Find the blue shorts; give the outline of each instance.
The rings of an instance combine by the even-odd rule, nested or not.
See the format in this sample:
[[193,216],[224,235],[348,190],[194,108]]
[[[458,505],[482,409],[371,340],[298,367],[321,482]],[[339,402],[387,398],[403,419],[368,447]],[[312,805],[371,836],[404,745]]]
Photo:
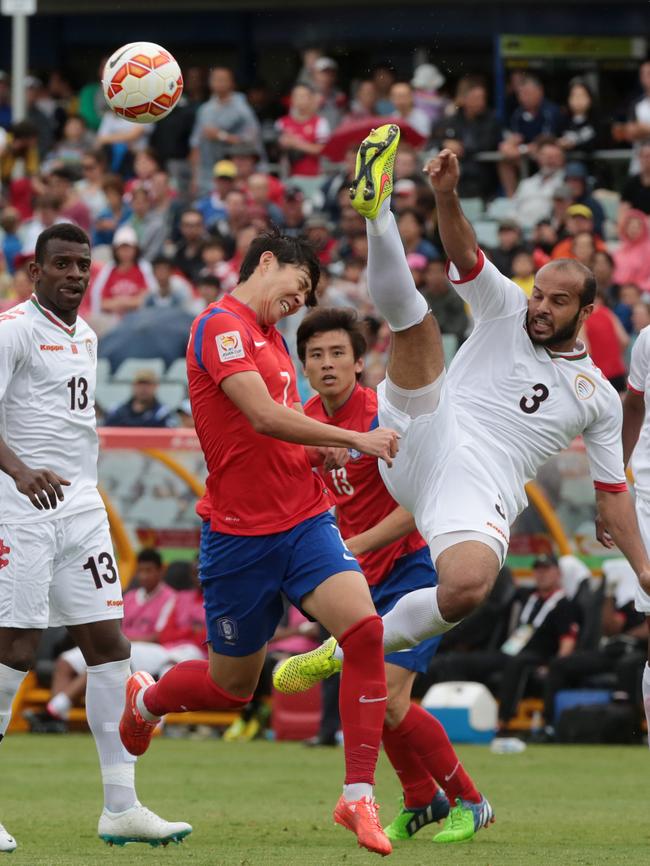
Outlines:
[[[379,584],[370,587],[372,598],[378,613],[382,615],[392,609],[400,598],[414,590],[436,586],[439,581],[429,553],[429,548],[425,546],[419,550],[398,559],[387,577]],[[412,649],[387,654],[385,660],[390,663],[417,672],[423,673],[427,671],[429,664],[437,649],[442,635],[427,639]]]
[[283,593],[298,609],[305,596],[330,577],[344,571],[362,571],[353,554],[346,548],[334,519],[328,511],[302,522],[287,531],[261,536],[237,536],[212,531],[208,522],[202,525],[199,558],[199,574],[203,586],[208,640],[215,652],[231,656],[246,656],[260,649],[273,635],[284,611]]

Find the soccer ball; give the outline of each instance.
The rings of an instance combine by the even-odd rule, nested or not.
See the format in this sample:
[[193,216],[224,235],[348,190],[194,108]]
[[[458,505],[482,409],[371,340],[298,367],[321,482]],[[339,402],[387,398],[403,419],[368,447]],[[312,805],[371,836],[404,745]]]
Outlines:
[[148,42],[134,42],[123,46],[110,57],[103,70],[102,85],[105,98],[112,111],[130,121],[138,123],[148,123],[161,120],[172,111],[183,91],[183,81],[180,67],[170,52],[156,44]]

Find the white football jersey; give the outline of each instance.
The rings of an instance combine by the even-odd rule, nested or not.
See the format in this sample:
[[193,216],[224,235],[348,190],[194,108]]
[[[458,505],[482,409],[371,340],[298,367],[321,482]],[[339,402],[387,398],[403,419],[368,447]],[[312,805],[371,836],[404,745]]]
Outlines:
[[[631,465],[634,474],[635,490],[637,494],[645,499],[650,499],[650,400],[646,399],[644,420],[637,443],[632,456]],[[650,326],[646,326],[640,333],[632,349],[630,367],[628,379],[628,388],[633,392],[640,395],[645,395],[650,387]]]
[[40,305],[34,294],[31,299],[0,315],[0,436],[25,464],[32,469],[50,469],[72,483],[69,487],[63,487],[64,499],[54,510],[37,510],[25,495],[19,493],[12,478],[0,471],[0,524],[48,520],[103,506],[97,487],[98,438],[96,430],[95,401],[97,334],[79,317],[72,328]]
[[479,252],[479,260],[473,273],[462,280],[454,266],[450,265],[449,276],[461,296],[471,307],[475,322],[474,330],[450,364],[447,379],[459,423],[471,436],[486,465],[493,467],[500,485],[509,521],[513,521],[527,503],[524,486],[550,457],[569,445],[576,436],[583,435],[595,488],[611,491],[626,489],[621,440],[622,411],[619,397],[580,343],[572,353],[555,353],[530,341],[526,328],[527,299],[519,287],[503,275]]

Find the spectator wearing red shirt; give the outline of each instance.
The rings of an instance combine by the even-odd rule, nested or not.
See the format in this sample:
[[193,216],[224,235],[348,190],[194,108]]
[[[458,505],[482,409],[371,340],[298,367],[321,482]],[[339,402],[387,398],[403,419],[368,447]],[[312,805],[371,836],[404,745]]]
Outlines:
[[[392,499],[381,478],[376,459],[353,451],[345,467],[318,470],[336,502],[339,528],[348,545],[358,555],[379,614],[387,613],[408,592],[435,585],[438,581],[427,544],[416,528],[412,516]],[[458,798],[480,804],[481,796],[461,764],[441,724],[410,700],[416,672],[425,672],[440,642],[439,636],[424,641],[416,648],[386,655],[388,698],[383,736],[384,748],[404,788],[404,804],[398,825],[410,827],[409,835],[449,814],[449,805]],[[318,308],[303,320],[297,334],[298,354],[316,396],[305,405],[305,414],[323,423],[350,430],[367,431],[377,425],[377,394],[359,384],[366,344],[355,311],[343,308]],[[398,821],[385,829],[390,838],[403,838],[397,831]],[[437,785],[438,778],[445,793]]]
[[275,123],[280,134],[278,142],[283,158],[289,162],[289,175],[311,177],[317,176],[321,173],[320,154],[330,135],[330,126],[326,119],[317,113],[317,96],[311,87],[305,84],[299,84],[292,89],[290,104],[290,112]]
[[341,677],[340,710],[345,745],[346,773],[344,792],[336,807],[335,820],[354,831],[361,846],[388,855],[392,849],[378,822],[372,789],[386,705],[382,626],[371,602],[360,567],[343,542],[329,510],[329,497],[310,465],[326,458],[330,466],[346,465],[349,448],[391,461],[396,451],[396,434],[380,428],[371,432],[341,430],[305,417],[301,412],[292,360],[275,324],[313,302],[320,269],[312,248],[304,241],[273,233],[255,238],[241,266],[240,281],[234,292],[206,310],[193,324],[187,352],[189,390],[196,429],[208,467],[207,494],[199,505],[203,519],[200,552],[200,573],[204,592],[210,654],[209,662],[181,662],[151,686],[144,675],[136,673],[129,681],[127,703],[120,728],[124,745],[136,755],[147,750],[157,719],[169,711],[240,708],[248,703],[258,681],[269,641],[283,614],[282,593],[307,614],[314,617],[338,639],[347,657]]
[[105,264],[91,287],[92,303],[92,311],[122,315],[137,309],[141,306],[147,293],[155,290],[156,283],[150,263],[140,257],[135,230],[130,226],[121,226],[115,233],[113,240],[113,250],[114,262]]
[[624,394],[626,390],[626,367],[624,359],[624,352],[629,342],[629,338],[619,319],[605,304],[605,297],[602,290],[597,290],[593,312],[587,319],[584,326],[584,336],[587,350],[594,363],[620,394]]

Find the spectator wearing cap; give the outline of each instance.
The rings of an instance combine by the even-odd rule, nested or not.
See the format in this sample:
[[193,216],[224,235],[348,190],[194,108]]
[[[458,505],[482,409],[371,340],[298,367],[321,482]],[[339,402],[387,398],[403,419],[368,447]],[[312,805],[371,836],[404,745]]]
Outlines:
[[517,253],[524,249],[524,246],[521,227],[516,220],[506,218],[500,221],[498,227],[498,245],[488,250],[487,252],[490,259],[501,273],[509,276],[513,273],[512,268],[513,259]]
[[650,140],[641,143],[638,150],[639,172],[626,180],[621,192],[621,205],[639,210],[650,216]]
[[606,297],[604,291],[597,289],[593,311],[584,324],[582,334],[587,349],[593,362],[612,385],[620,394],[624,394],[626,390],[626,367],[624,354],[630,340],[628,335],[619,319],[606,304]]
[[426,268],[428,263],[427,257],[420,253],[416,252],[407,253],[406,260],[417,289],[422,292],[424,284]]
[[473,680],[493,685],[495,672],[501,672],[501,678],[496,692],[499,702],[497,736],[506,736],[508,724],[515,714],[526,680],[531,672],[549,665],[555,658],[568,656],[575,651],[581,617],[580,610],[574,601],[568,598],[563,586],[562,575],[557,558],[551,554],[534,559],[532,574],[535,585],[533,591],[523,588],[517,590],[512,603],[511,613],[517,611],[514,616],[515,626],[499,651],[451,652],[435,658],[430,669],[429,682],[432,672],[434,681],[457,680]]
[[556,244],[551,255],[551,259],[566,258],[575,258],[572,247],[574,237],[583,232],[588,232],[594,235],[594,250],[607,250],[606,245],[602,239],[594,233],[594,227],[593,214],[590,208],[582,204],[572,204],[567,208],[565,216],[565,228],[568,235]]
[[206,235],[205,223],[202,212],[194,208],[190,208],[182,212],[180,223],[180,229],[181,239],[176,248],[174,259],[175,267],[194,284],[203,267],[202,250]]
[[292,88],[289,113],[276,121],[276,128],[279,134],[278,141],[282,160],[286,162],[289,176],[312,177],[320,175],[321,171],[320,155],[324,146],[330,137],[330,127],[326,118],[317,112],[318,99],[316,94],[308,85],[300,84]]
[[494,151],[498,146],[501,136],[501,126],[494,113],[488,108],[486,87],[481,79],[471,76],[465,76],[459,82],[456,95],[456,109],[454,113],[441,119],[431,132],[431,141],[438,149],[446,148],[452,150],[461,161],[462,167],[458,190],[460,196],[488,198],[495,192],[497,178],[494,167],[486,163],[477,162],[476,155],[482,151]]
[[261,140],[259,122],[244,95],[235,91],[235,79],[231,70],[224,67],[216,67],[211,72],[209,82],[211,97],[199,107],[190,140],[194,190],[200,194],[206,195],[210,192],[214,165],[225,157],[234,145],[244,142],[257,146]]
[[210,230],[221,220],[227,219],[227,211],[225,200],[228,193],[235,188],[237,177],[237,168],[234,162],[228,159],[218,160],[213,167],[213,187],[210,193],[200,198],[194,203],[193,207],[202,214],[205,227]]
[[304,194],[299,188],[288,186],[285,192],[285,199],[282,208],[284,219],[284,224],[283,233],[291,237],[298,237],[303,233],[306,216],[304,209],[305,198]]
[[325,214],[319,213],[313,213],[307,219],[305,223],[305,236],[313,247],[321,265],[325,267],[331,264],[336,246],[336,242],[332,235],[332,227]]
[[565,182],[572,194],[572,204],[582,204],[591,209],[595,233],[602,237],[604,229],[605,214],[601,204],[590,192],[590,182],[589,173],[586,165],[578,161],[573,161],[568,163],[565,169]]
[[329,57],[320,57],[315,61],[313,69],[314,85],[317,96],[316,111],[327,121],[330,131],[334,130],[340,123],[344,115],[346,107],[346,96],[337,86],[338,65],[335,60]]
[[513,207],[516,218],[525,230],[531,229],[541,219],[547,218],[551,214],[553,196],[556,189],[564,183],[564,171],[565,161],[564,152],[559,146],[554,139],[542,139],[538,144],[535,157],[539,169],[536,173],[520,182],[513,198]]
[[157,375],[150,369],[143,368],[135,374],[132,386],[132,395],[127,401],[108,412],[104,420],[104,426],[115,427],[136,427],[159,428],[175,426],[174,414],[171,408],[161,403],[157,397],[157,392],[159,383]]
[[407,210],[417,209],[418,205],[418,187],[415,181],[410,178],[403,178],[396,181],[394,185],[392,202],[393,210],[397,216]]
[[561,116],[558,106],[545,98],[544,88],[539,78],[532,73],[525,73],[518,81],[515,92],[518,103],[509,121],[509,128],[499,148],[503,158],[499,166],[499,173],[504,190],[509,198],[517,191],[517,170],[522,156],[534,156],[539,148],[535,141],[541,136],[555,138],[559,133],[561,126]]
[[445,82],[445,77],[435,65],[430,63],[422,63],[416,67],[410,83],[413,89],[413,99],[415,107],[421,111],[427,116],[430,129],[441,120],[448,108],[449,100],[438,92]]
[[425,220],[417,210],[413,209],[410,209],[400,212],[397,222],[400,235],[406,254],[413,253],[417,253],[422,255],[428,260],[440,258],[440,253],[432,243],[424,236],[425,228]]
[[469,321],[463,300],[453,288],[447,277],[446,264],[443,259],[436,259],[428,262],[425,272],[422,291],[439,326],[442,334],[451,334],[457,338],[457,348],[464,340],[469,328]]
[[390,92],[390,99],[394,109],[391,116],[398,124],[402,123],[408,125],[426,139],[429,135],[431,130],[431,122],[428,115],[421,109],[415,106],[413,86],[408,82],[395,82],[392,86]]
[[155,282],[153,286],[147,293],[144,300],[144,306],[161,308],[172,307],[178,307],[191,314],[197,313],[204,306],[196,303],[196,299],[191,285],[187,279],[176,271],[173,257],[160,254],[152,260],[152,269]]
[[619,284],[634,283],[643,291],[650,291],[650,231],[647,218],[641,211],[630,209],[622,213],[619,229],[620,247],[614,252],[615,266],[614,280]]
[[96,314],[100,312],[120,316],[140,308],[148,291],[153,290],[155,286],[155,280],[150,263],[141,257],[135,230],[130,225],[123,225],[115,232],[112,245],[113,262],[108,262],[102,267],[90,288],[92,312]]

